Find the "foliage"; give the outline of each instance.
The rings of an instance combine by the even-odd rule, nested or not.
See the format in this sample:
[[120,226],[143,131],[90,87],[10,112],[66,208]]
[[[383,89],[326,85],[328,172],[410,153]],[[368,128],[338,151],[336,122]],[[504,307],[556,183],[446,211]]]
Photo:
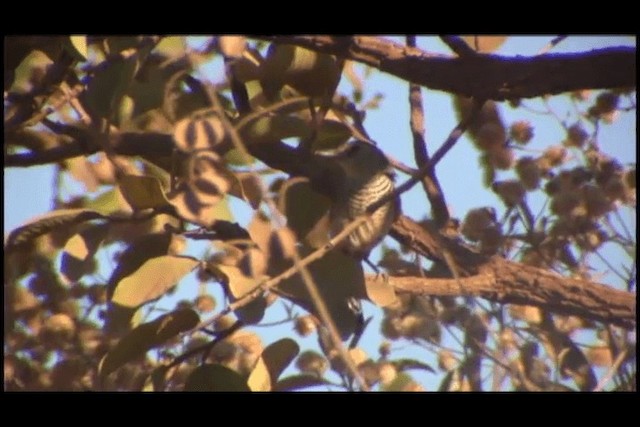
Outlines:
[[[332,249],[304,268],[300,260],[324,249],[329,238],[323,221],[332,196],[318,183],[331,177],[316,177],[310,157],[300,154],[293,163],[268,153],[281,140],[296,141],[305,149],[327,152],[352,138],[369,139],[362,123],[367,112],[385,101],[378,93],[366,99],[365,78],[358,75],[353,62],[291,45],[246,40],[242,37],[210,37],[196,48],[183,37],[5,37],[5,167],[55,163],[57,182],[73,181],[78,191],[58,188],[51,211],[10,232],[5,241],[5,390],[181,390],[194,391],[351,390],[362,388],[390,391],[553,390],[635,389],[635,333],[619,326],[551,312],[532,305],[503,304],[457,294],[438,296],[400,293],[383,281],[366,279],[360,261]],[[636,168],[604,153],[600,148],[603,132],[622,115],[635,111],[635,88],[585,90],[561,95],[574,107],[565,118],[554,112],[547,95],[535,100],[509,100],[509,107],[487,99],[467,132],[475,147],[487,190],[502,202],[469,210],[455,230],[457,242],[486,257],[496,256],[585,281],[599,281],[598,261],[612,247],[626,254],[625,265],[608,265],[632,293],[635,289],[635,235],[620,213],[636,209]],[[381,314],[365,330],[379,328],[377,357],[354,345],[345,356],[322,323],[315,300],[301,271],[309,272],[343,340],[357,328],[346,302],[351,295],[372,302]],[[409,247],[385,247],[378,265],[391,277],[458,278],[448,263],[420,260]],[[257,328],[271,324],[276,307],[284,307],[286,328],[274,329],[266,346]],[[552,122],[565,134],[560,141],[536,141],[536,127]],[[505,123],[501,110],[536,111],[541,123],[524,120]],[[472,114],[474,101],[452,93],[455,111],[460,121]],[[177,289],[198,281],[198,295],[191,302],[172,298]],[[213,65],[226,74],[220,83],[198,78]],[[498,49],[505,37],[474,43],[483,52]],[[353,89],[351,95],[335,92],[342,72]],[[426,226],[430,221],[426,210],[410,214]],[[253,213],[249,221],[239,221],[238,205]],[[400,350],[404,345],[417,349],[408,357]],[[194,249],[199,241],[207,242],[204,253]],[[309,336],[318,337],[318,345],[308,345]],[[544,200],[541,209],[530,200]]]

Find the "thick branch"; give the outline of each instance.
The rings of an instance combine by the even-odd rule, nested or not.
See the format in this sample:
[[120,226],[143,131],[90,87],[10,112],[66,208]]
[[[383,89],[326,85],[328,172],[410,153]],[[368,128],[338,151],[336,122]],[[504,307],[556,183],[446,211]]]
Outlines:
[[630,328],[634,327],[636,322],[636,296],[632,293],[613,289],[609,286],[581,280],[563,277],[548,271],[533,267],[507,261],[496,257],[488,264],[483,267],[483,272],[475,276],[458,279],[440,279],[417,277],[390,277],[389,282],[397,291],[417,295],[448,296],[461,296],[461,291],[466,296],[478,297],[504,304],[533,305],[557,314],[570,315]]
[[436,228],[425,228],[405,216],[400,216],[393,225],[390,235],[403,244],[429,259],[440,262],[444,262],[444,247],[451,252],[467,277],[459,278],[460,282],[453,279],[433,279],[398,277],[391,277],[390,282],[397,290],[417,294],[459,296],[462,287],[465,295],[481,297],[495,302],[537,306],[555,313],[572,315],[628,327],[634,326],[636,321],[635,294],[616,290],[608,286],[592,282],[564,277],[546,270],[507,260],[496,256],[490,258],[476,253],[456,241],[445,238],[439,234]]
[[291,44],[361,62],[405,80],[432,89],[483,99],[502,100],[534,97],[584,89],[605,89],[636,86],[636,49],[631,47],[614,47],[579,53],[557,54],[546,54],[530,57],[517,56],[513,57],[486,54],[468,55],[461,57],[448,57],[429,54],[417,48],[411,48],[377,37],[287,36],[256,37],[279,43]]

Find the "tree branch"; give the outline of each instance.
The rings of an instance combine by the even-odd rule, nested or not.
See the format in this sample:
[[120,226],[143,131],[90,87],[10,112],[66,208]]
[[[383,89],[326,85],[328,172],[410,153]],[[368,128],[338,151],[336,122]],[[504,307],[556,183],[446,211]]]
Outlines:
[[636,86],[636,49],[631,47],[614,47],[594,50],[582,53],[546,54],[530,57],[517,56],[511,57],[485,54],[469,55],[454,57],[430,54],[419,49],[407,47],[378,37],[288,36],[256,36],[256,38],[284,44],[290,44],[364,63],[407,81],[432,89],[476,98],[498,100],[529,98],[583,89],[605,89]]
[[[548,271],[534,267],[512,262],[496,257],[483,267],[480,274],[470,277],[456,279],[442,279],[418,277],[389,277],[389,283],[397,292],[418,295],[445,296],[460,296],[460,282],[465,296],[478,297],[504,304],[533,305],[557,314],[572,315],[587,319],[613,324],[627,328],[636,327],[636,297],[633,293],[617,290],[602,284],[576,279],[563,277]],[[372,276],[366,280],[375,280]]]

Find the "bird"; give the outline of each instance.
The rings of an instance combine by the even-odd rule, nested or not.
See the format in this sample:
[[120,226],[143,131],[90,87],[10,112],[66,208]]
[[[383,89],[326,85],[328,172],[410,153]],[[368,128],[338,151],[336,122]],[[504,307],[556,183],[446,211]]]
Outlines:
[[[342,150],[331,156],[337,167],[338,177],[334,177],[334,189],[331,195],[332,202],[329,213],[330,234],[335,235],[356,218],[366,213],[369,206],[393,193],[395,189],[393,168],[384,153],[376,146],[368,142],[357,140],[346,145]],[[375,210],[365,222],[354,230],[339,246],[343,252],[359,260],[364,260],[377,271],[376,267],[369,262],[368,257],[372,249],[386,236],[395,220],[401,212],[400,198],[396,195],[387,202]]]
[[[328,181],[332,190],[329,195],[331,200],[331,206],[329,210],[329,221],[330,235],[335,236],[356,218],[366,213],[369,207],[383,198],[393,194],[395,189],[393,169],[384,153],[374,145],[368,142],[357,140],[344,146],[329,156],[332,166],[332,173]],[[372,249],[383,240],[401,211],[400,196],[394,195],[385,203],[372,212],[364,223],[359,226],[338,244],[338,248],[348,255],[359,261],[365,261],[378,274],[378,268],[369,261],[368,257]],[[364,318],[361,303],[356,297],[350,297],[346,302],[348,308],[355,316],[356,320],[354,334],[349,347],[354,348],[368,323]]]

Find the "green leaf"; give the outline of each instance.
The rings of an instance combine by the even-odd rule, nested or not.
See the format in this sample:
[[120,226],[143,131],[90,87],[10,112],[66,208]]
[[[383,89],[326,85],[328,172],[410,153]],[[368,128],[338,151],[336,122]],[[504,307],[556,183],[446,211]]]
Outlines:
[[186,381],[185,387],[185,391],[223,392],[247,392],[251,391],[247,383],[237,372],[218,364],[205,364],[195,369],[189,376]]
[[117,111],[117,107],[132,81],[138,67],[139,55],[134,53],[127,57],[121,56],[115,56],[101,64],[89,82],[86,90],[81,95],[82,101],[90,115],[95,118],[111,118],[113,113]]
[[98,370],[101,378],[104,378],[128,362],[143,356],[147,351],[161,345],[168,340],[178,335],[182,332],[192,329],[199,323],[199,317],[192,309],[180,309],[162,316],[151,322],[140,325],[132,330],[119,341],[105,356],[100,363]]
[[306,239],[309,244],[313,247],[318,247],[328,243],[329,223],[323,220],[326,216],[330,206],[330,202],[328,198],[321,195],[311,189],[308,180],[299,177],[287,180],[282,186],[280,190],[280,198],[279,209],[287,216],[287,225],[295,234],[299,241]]
[[172,288],[187,274],[199,265],[199,260],[189,257],[166,255],[150,259],[145,262],[134,272],[120,281],[116,287],[112,300],[115,303],[125,307],[136,307],[160,297]]
[[395,367],[400,371],[408,370],[413,369],[419,369],[424,370],[428,372],[435,373],[435,370],[429,365],[414,359],[410,359],[399,359],[392,362]]
[[123,213],[131,210],[130,207],[126,206],[120,192],[116,187],[103,193],[94,199],[92,200],[87,200],[84,204],[85,208],[94,210],[103,215],[111,215],[117,213]]
[[23,226],[17,228],[11,232],[7,240],[6,248],[9,250],[14,247],[26,244],[34,239],[52,231],[56,229],[69,227],[89,220],[105,218],[104,216],[95,211],[87,209],[65,209],[63,210],[56,210],[35,218],[28,222]]
[[119,187],[126,201],[136,210],[155,208],[169,205],[169,201],[165,196],[160,180],[152,176],[144,176],[126,175],[120,178]]
[[288,365],[293,361],[300,351],[298,344],[293,340],[289,338],[283,338],[271,344],[265,348],[261,356],[269,372],[272,384],[275,384],[278,378]]
[[274,391],[289,391],[323,385],[329,385],[330,383],[323,378],[319,378],[315,375],[303,374],[285,377],[277,383],[274,387]]
[[412,377],[408,374],[403,372],[399,372],[395,378],[389,384],[382,386],[382,391],[396,391],[394,392],[403,391],[409,391],[410,388],[416,384]]

